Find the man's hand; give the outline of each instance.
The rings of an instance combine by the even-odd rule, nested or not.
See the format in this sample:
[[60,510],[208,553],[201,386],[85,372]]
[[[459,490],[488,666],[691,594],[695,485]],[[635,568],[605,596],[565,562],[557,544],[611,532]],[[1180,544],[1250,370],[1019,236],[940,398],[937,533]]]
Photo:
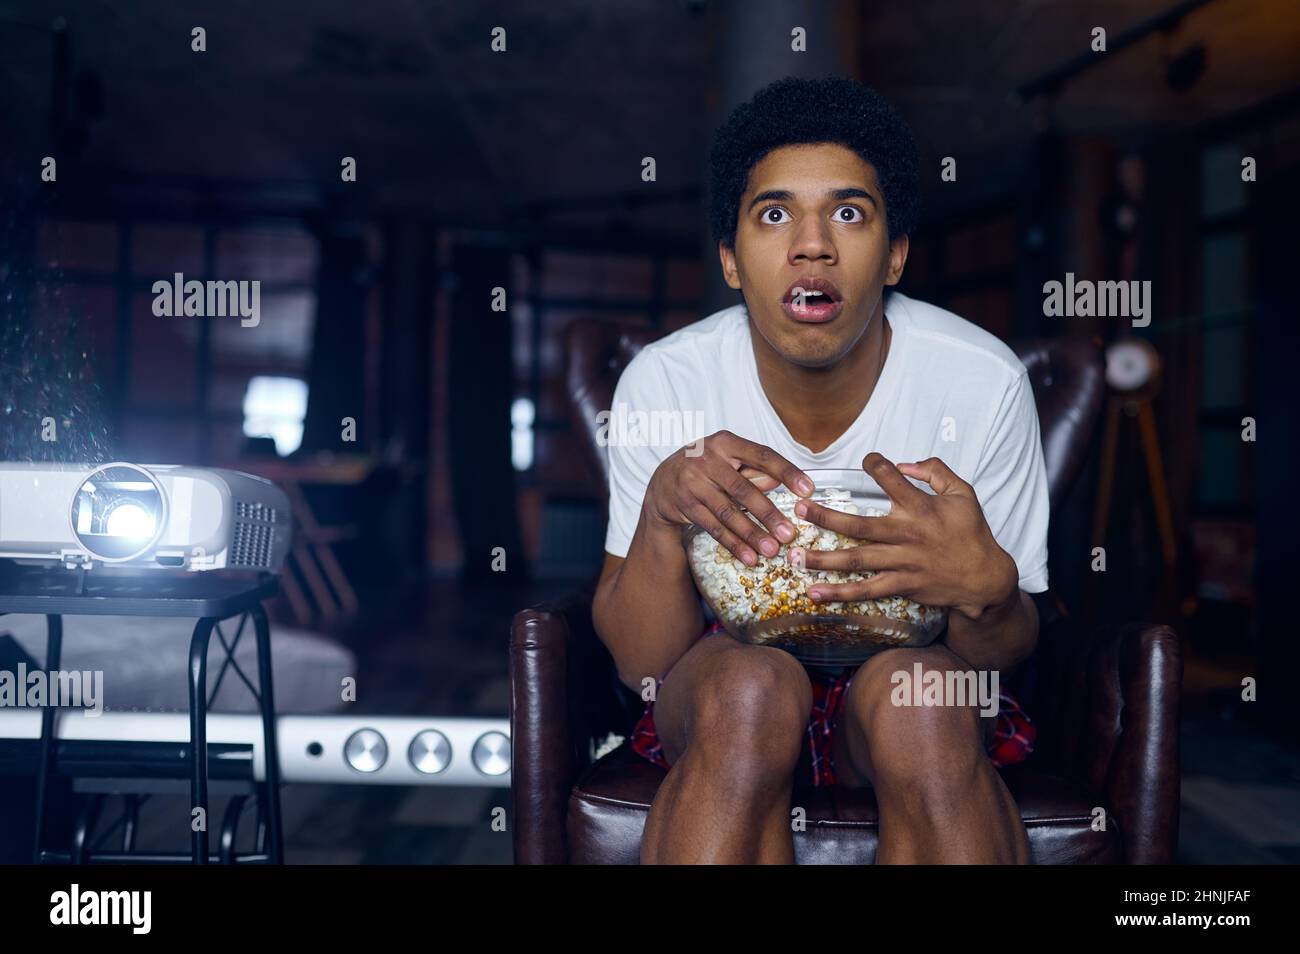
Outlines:
[[[863,468],[892,499],[892,511],[882,518],[845,514],[809,501],[797,501],[795,513],[813,523],[864,542],[862,546],[832,551],[801,550],[791,558],[809,568],[845,571],[876,571],[872,578],[853,583],[815,585],[808,593],[816,601],[850,601],[902,595],[929,606],[949,607],[971,619],[979,619],[987,609],[1007,605],[1018,593],[1018,572],[1013,558],[995,541],[972,487],[938,458],[895,465],[875,451],[864,458]],[[906,475],[923,480],[936,491],[931,495],[908,482]]]
[[702,528],[749,567],[757,564],[756,550],[771,558],[779,552],[780,542],[790,542],[795,536],[793,525],[764,494],[782,483],[798,496],[807,496],[815,490],[812,481],[791,462],[772,449],[723,430],[676,452],[661,462],[648,483],[643,506],[643,517],[660,527],[677,527],[694,524]]

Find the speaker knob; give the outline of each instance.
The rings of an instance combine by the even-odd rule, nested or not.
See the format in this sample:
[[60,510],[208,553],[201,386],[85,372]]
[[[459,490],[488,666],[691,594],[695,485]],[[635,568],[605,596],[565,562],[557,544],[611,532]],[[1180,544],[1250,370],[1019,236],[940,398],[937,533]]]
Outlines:
[[344,749],[345,759],[350,767],[359,772],[370,774],[377,771],[386,763],[388,752],[386,741],[380,733],[370,728],[362,728],[353,733],[346,742]]
[[408,749],[408,758],[411,765],[416,771],[426,775],[433,775],[445,770],[451,759],[451,746],[446,736],[437,730],[429,729],[420,732],[413,738]]
[[502,732],[490,731],[479,737],[472,750],[472,760],[476,768],[484,775],[497,776],[505,774],[510,768],[510,739]]

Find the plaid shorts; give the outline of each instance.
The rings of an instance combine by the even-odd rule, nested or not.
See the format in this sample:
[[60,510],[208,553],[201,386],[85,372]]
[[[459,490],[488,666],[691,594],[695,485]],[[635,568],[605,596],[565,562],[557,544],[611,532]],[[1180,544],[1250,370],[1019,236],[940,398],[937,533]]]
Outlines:
[[[832,733],[851,677],[858,667],[854,665],[834,671],[808,669],[813,692],[813,705],[806,729],[810,764],[801,757],[801,765],[809,765],[812,786],[823,787],[837,784],[831,749]],[[1003,689],[1000,693],[994,738],[988,750],[989,757],[995,767],[1000,768],[1024,761],[1033,752],[1036,736],[1036,727],[1014,698]],[[653,700],[648,702],[631,735],[631,747],[639,755],[666,770],[672,767],[665,757],[654,723]],[[704,637],[726,631],[716,623],[704,631]],[[663,680],[658,680],[658,686],[662,688]]]

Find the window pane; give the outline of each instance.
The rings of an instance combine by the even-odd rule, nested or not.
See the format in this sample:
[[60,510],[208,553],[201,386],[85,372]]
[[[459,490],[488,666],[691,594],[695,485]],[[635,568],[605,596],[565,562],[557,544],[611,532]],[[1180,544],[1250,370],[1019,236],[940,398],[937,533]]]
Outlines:
[[1204,361],[1202,383],[1202,406],[1208,409],[1233,408],[1247,404],[1246,373],[1249,342],[1244,328],[1240,326],[1207,328],[1203,335]]
[[1202,294],[1204,314],[1211,316],[1237,311],[1247,303],[1246,279],[1246,252],[1244,235],[1236,232],[1226,234],[1207,236],[1202,244],[1203,278]]
[[1240,311],[1247,305],[1245,241],[1241,233],[1207,236],[1202,245],[1203,272],[1202,297],[1206,325],[1203,335],[1202,407],[1213,408],[1238,406],[1246,402],[1246,374],[1248,359],[1246,330]]
[[259,321],[256,325],[245,326],[239,317],[221,317],[206,319],[212,322],[213,365],[242,365],[298,371],[305,371],[309,362],[314,323],[315,297],[314,292],[271,293],[263,289],[260,295]]
[[196,390],[196,345],[199,323],[208,319],[197,317],[160,317],[152,314],[153,294],[144,293],[132,295],[131,316],[132,332],[128,390],[129,404],[150,407],[190,408],[194,406]]
[[1238,143],[1224,143],[1206,149],[1202,156],[1201,183],[1201,195],[1202,215],[1207,217],[1237,211],[1245,207],[1245,184],[1241,178],[1243,151]]
[[268,281],[301,282],[308,283],[314,281],[317,261],[317,243],[309,233],[297,230],[281,229],[224,230],[219,236],[217,243],[217,277],[224,279],[256,279]]
[[1203,428],[1198,490],[1199,499],[1205,504],[1235,504],[1241,502],[1243,497],[1242,476],[1243,443],[1240,436],[1240,430],[1217,427]]
[[175,272],[182,272],[188,278],[203,278],[203,233],[201,229],[181,226],[136,226],[131,233],[131,260],[133,275],[153,280],[171,280]]
[[254,376],[249,382],[243,402],[243,433],[249,437],[272,437],[279,456],[288,456],[301,445],[308,393],[307,383],[300,379],[276,376]]

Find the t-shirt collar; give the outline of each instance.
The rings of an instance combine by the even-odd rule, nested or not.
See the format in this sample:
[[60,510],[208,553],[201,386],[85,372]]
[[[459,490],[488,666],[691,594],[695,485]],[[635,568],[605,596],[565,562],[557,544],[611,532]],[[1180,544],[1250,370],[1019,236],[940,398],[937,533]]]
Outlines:
[[906,300],[900,293],[895,292],[889,295],[885,313],[891,330],[890,347],[880,376],[867,402],[854,422],[825,449],[815,453],[794,439],[775,410],[762,387],[753,350],[752,336],[753,332],[747,307],[742,304],[745,319],[747,376],[752,398],[763,415],[767,416],[773,427],[812,461],[817,462],[833,459],[856,434],[865,420],[872,416],[882,416],[892,400],[900,370],[907,323]]

